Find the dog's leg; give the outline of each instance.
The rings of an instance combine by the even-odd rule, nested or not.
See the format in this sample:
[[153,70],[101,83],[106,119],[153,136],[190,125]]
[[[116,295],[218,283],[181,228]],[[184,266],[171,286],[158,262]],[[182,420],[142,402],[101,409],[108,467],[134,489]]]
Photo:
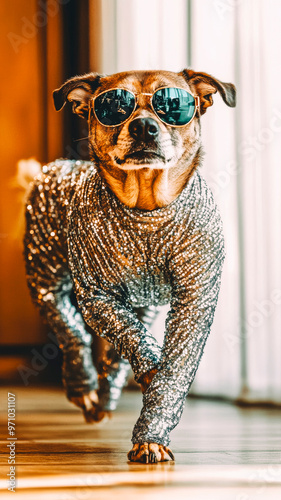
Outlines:
[[139,418],[134,428],[132,441],[134,446],[127,456],[132,461],[154,461],[157,456],[164,460],[169,459],[158,451],[158,455],[152,452],[152,443],[156,444],[160,447],[169,445],[169,433],[179,422],[184,406],[186,396],[196,373],[210,329],[212,323],[220,286],[221,274],[224,257],[224,246],[219,216],[215,211],[213,220],[209,216],[207,230],[198,232],[194,227],[194,238],[191,234],[188,256],[181,254],[180,249],[176,249],[176,253],[170,261],[170,274],[173,278],[171,307],[166,322],[166,330],[162,353],[161,362],[156,373],[148,377],[146,390],[143,395],[143,407]]
[[[116,409],[123,388],[126,382],[130,366],[129,362],[118,355],[114,348],[109,343],[104,349],[101,358],[98,363],[99,385],[98,393],[100,406],[105,410],[112,411]],[[138,318],[147,329],[151,328],[159,312],[159,308],[152,306],[147,307],[134,308]],[[147,379],[148,375],[144,374],[140,381],[143,392],[144,390],[144,384],[147,384]]]
[[139,320],[131,304],[121,295],[110,293],[97,289],[91,281],[88,287],[87,279],[92,277],[87,273],[82,272],[82,277],[83,283],[80,287],[80,272],[83,262],[80,258],[79,268],[74,265],[72,270],[78,303],[84,319],[96,334],[107,340],[113,346],[120,357],[127,359],[130,363],[135,375],[135,380],[139,383],[142,375],[151,370],[157,368],[161,355],[161,349],[157,341]]
[[70,298],[71,284],[70,279],[64,278],[61,282],[57,283],[53,286],[49,283],[46,296],[43,297],[44,305],[41,303],[40,308],[53,332],[62,351],[63,356],[62,373],[62,378],[67,397],[71,402],[82,409],[86,421],[90,423],[100,421],[106,416],[106,412],[100,406],[97,393],[98,383],[96,370],[93,365],[91,345],[92,341],[92,336],[86,331],[84,322],[80,313],[72,303]]
[[104,349],[98,364],[98,371],[99,387],[98,391],[99,403],[102,408],[107,411],[114,411],[118,404],[122,390],[126,382],[130,366],[129,362],[118,355],[114,348],[109,343]]
[[[118,357],[114,358],[117,362],[116,371],[110,367],[111,377],[106,376],[100,380],[100,388],[98,392],[101,403],[103,409],[115,409],[124,383],[128,365],[124,360],[128,360],[132,368],[135,375],[135,379],[139,384],[143,375],[157,368],[160,359],[161,349],[156,340],[139,320],[130,303],[124,303],[123,298],[116,295],[106,294],[100,290],[90,289],[89,293],[80,295],[80,291],[85,292],[79,285],[76,289],[78,302],[84,319],[91,328],[99,335],[113,345]],[[113,393],[116,389],[117,398],[113,396],[110,385],[112,385]],[[76,273],[73,273],[76,279]]]
[[63,363],[62,370],[63,382],[68,399],[78,406],[83,410],[85,419],[89,422],[101,420],[105,414],[98,404],[97,387],[97,373],[93,365],[91,351],[92,336],[86,331],[85,324],[80,313],[71,300],[72,282],[66,267],[62,252],[55,240],[56,248],[49,252],[50,242],[49,232],[47,232],[50,222],[46,215],[46,211],[42,211],[41,218],[36,213],[38,201],[34,199],[34,208],[27,216],[27,229],[25,239],[25,251],[27,279],[33,300],[39,308],[55,335],[55,341],[61,349],[63,354]]

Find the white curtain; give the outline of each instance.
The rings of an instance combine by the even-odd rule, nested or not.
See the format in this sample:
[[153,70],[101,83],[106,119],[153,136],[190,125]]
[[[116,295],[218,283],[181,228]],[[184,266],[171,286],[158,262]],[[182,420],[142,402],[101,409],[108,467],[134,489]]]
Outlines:
[[245,308],[244,334],[246,350],[245,360],[249,398],[267,399],[281,402],[281,261],[281,177],[280,173],[281,101],[280,85],[281,73],[280,57],[281,41],[280,36],[281,2],[273,0],[262,0],[257,2],[249,0],[242,3],[237,9],[238,73],[241,96],[237,130],[238,160],[241,166],[240,190],[242,218],[241,230],[243,237],[241,247],[243,266],[244,310]]
[[90,0],[90,34],[92,41],[90,52],[91,60],[96,60],[96,40],[95,31],[97,27],[97,14],[99,18],[101,47],[97,48],[101,54],[98,71],[109,74],[116,72],[136,69],[165,69],[175,71],[186,65],[188,47],[187,38],[188,0]]
[[[103,41],[100,71],[109,73],[131,69],[167,69],[178,71],[189,65],[196,71],[205,71],[222,80],[235,83],[238,91],[238,104],[236,109],[228,108],[217,94],[213,107],[202,117],[203,141],[206,153],[203,170],[205,177],[212,188],[223,217],[227,256],[225,263],[220,298],[211,334],[192,389],[193,393],[261,401],[281,402],[281,223],[281,170],[280,166],[281,106],[280,24],[281,20],[281,1],[271,0],[102,0],[102,33]],[[155,330],[156,335],[164,320],[163,315]],[[93,13],[95,0],[91,3]]]
[[222,212],[226,238],[227,256],[219,305],[212,333],[193,390],[203,393],[214,393],[226,396],[234,396],[249,400],[281,402],[281,265],[280,260],[281,230],[280,217],[281,213],[280,140],[281,135],[280,54],[280,35],[281,3],[273,0],[214,1],[201,0],[193,2],[192,63],[194,67],[205,70],[236,83],[238,92],[238,105],[234,113],[221,104],[208,115],[202,129],[207,153],[204,169],[206,177],[211,184]]

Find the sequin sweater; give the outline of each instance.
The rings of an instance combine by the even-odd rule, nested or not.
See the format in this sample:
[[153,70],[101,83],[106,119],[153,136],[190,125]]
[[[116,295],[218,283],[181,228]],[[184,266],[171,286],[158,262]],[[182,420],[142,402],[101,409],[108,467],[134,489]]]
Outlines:
[[[224,244],[221,219],[211,193],[200,173],[196,171],[179,196],[166,207],[150,211],[128,208],[111,192],[93,164],[89,162],[59,160],[46,166],[35,181],[27,205],[27,228],[25,242],[28,283],[34,300],[38,304],[56,333],[65,354],[64,361],[67,387],[89,390],[97,386],[96,374],[89,357],[91,337],[85,328],[84,321],[99,335],[105,338],[113,345],[120,356],[129,360],[137,380],[147,371],[157,367],[157,373],[143,396],[143,407],[133,432],[133,442],[155,442],[168,445],[170,432],[178,422],[183,411],[184,401],[195,375],[212,323],[220,286],[222,264],[224,259]],[[169,303],[170,309],[166,322],[164,342],[162,347],[138,319],[134,308]],[[82,317],[69,298],[73,286]]]

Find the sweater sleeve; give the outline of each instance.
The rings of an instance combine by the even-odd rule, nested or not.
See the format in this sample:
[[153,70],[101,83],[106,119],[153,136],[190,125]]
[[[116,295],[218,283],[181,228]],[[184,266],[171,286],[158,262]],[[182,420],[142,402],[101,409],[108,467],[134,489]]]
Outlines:
[[148,441],[168,445],[170,432],[179,422],[184,406],[185,398],[194,379],[212,324],[220,287],[222,266],[224,258],[224,243],[219,215],[216,210],[204,228],[199,228],[194,224],[174,251],[169,263],[169,272],[171,277],[172,289],[171,308],[166,321],[166,330],[162,353],[160,369],[153,379],[143,397],[143,408],[133,432],[133,443]]
[[98,335],[104,338],[113,345],[118,354],[129,361],[134,372],[136,381],[145,373],[158,366],[161,355],[161,349],[153,335],[148,331],[138,318],[137,314],[127,297],[126,290],[119,287],[107,285],[100,283],[96,272],[92,267],[91,246],[87,240],[87,235],[77,222],[77,218],[74,211],[69,227],[68,252],[68,259],[72,274],[77,301],[85,321]]

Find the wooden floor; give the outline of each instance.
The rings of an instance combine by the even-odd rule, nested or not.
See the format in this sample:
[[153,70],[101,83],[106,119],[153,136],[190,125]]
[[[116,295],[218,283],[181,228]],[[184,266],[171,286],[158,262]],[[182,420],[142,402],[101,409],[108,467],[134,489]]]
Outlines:
[[[80,411],[71,405],[59,389],[35,388],[8,389],[16,394],[16,498],[32,500],[88,500],[162,499],[176,500],[181,499],[268,500],[281,498],[281,410],[243,409],[228,404],[192,399],[188,400],[181,423],[172,434],[171,448],[175,454],[176,462],[148,465],[128,463],[125,455],[131,446],[130,439],[133,426],[138,416],[141,405],[141,393],[128,391],[124,393],[118,410],[109,422],[95,426],[84,423]],[[7,491],[7,474],[9,470],[7,449],[7,389],[1,388],[0,393],[1,421],[1,463],[0,500],[13,499],[12,492]]]

